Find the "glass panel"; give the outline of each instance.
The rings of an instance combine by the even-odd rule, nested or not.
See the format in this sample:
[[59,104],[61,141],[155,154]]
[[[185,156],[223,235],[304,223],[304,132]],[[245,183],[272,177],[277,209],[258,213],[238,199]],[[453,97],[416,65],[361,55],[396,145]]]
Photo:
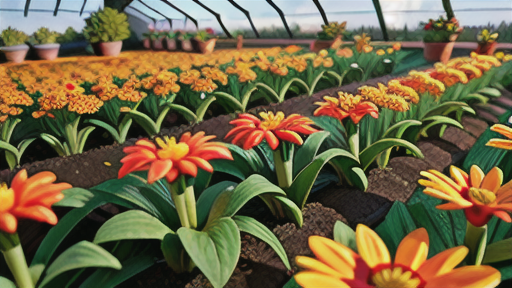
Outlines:
[[275,0],[273,2],[282,10],[285,15],[286,20],[295,38],[312,38],[316,37],[316,34],[324,23],[320,12],[312,0]]
[[283,23],[275,9],[271,6],[264,0],[235,0],[240,6],[249,11],[250,15],[255,26],[259,33],[262,38],[275,38],[276,35],[281,34],[281,37],[285,38],[289,35],[285,32]]

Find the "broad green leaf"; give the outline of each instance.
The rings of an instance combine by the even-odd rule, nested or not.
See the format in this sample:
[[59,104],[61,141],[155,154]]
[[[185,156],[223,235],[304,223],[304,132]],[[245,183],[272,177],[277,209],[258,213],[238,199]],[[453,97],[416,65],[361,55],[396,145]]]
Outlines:
[[243,94],[242,99],[241,106],[242,104],[242,112],[245,112],[247,108],[247,106],[254,91],[257,91],[258,88],[255,86],[249,89]]
[[150,117],[145,114],[135,110],[131,110],[128,112],[132,117],[146,132],[149,136],[153,136],[159,133],[158,128],[157,128],[155,123]]
[[507,239],[503,240],[488,245],[482,263],[485,264],[503,261],[512,259],[512,253],[509,252],[512,251],[512,237]]
[[62,194],[64,194],[64,198],[60,201],[52,205],[54,206],[71,207],[78,208],[82,207],[94,197],[93,193],[85,189],[81,188],[75,188],[77,187],[68,189],[62,191]]
[[[38,283],[40,278],[44,271],[46,267],[46,266],[42,264],[37,264],[39,265],[36,265],[29,267],[29,272],[33,283]],[[0,286],[0,287],[4,287],[2,286]]]
[[204,231],[198,231],[183,227],[178,229],[177,233],[185,249],[195,264],[205,275],[215,288],[221,288],[227,283],[237,264],[241,247],[240,232],[234,220],[230,218],[225,217],[218,218],[209,224]]
[[223,192],[227,190],[233,190],[237,183],[229,181],[224,181],[209,187],[205,189],[198,199],[196,204],[197,210],[198,225],[198,229],[202,229],[206,223],[208,219],[208,214],[209,214],[213,204],[219,195]]
[[159,220],[153,216],[143,211],[137,210],[131,210],[114,216],[103,224],[97,232],[93,242],[97,244],[114,241],[117,241],[131,239],[152,239],[163,240],[163,239],[167,233],[172,233],[173,231],[166,226]]
[[214,167],[214,171],[226,173],[234,176],[242,180],[244,180],[248,177],[253,174],[262,174],[263,171],[268,170],[260,157],[257,152],[253,149],[245,150],[235,145],[231,144],[225,144],[230,150],[234,160],[213,160],[209,163]]
[[404,237],[417,228],[412,218],[407,209],[406,205],[399,201],[395,201],[395,202],[386,216],[385,219],[375,230],[384,242],[388,248],[393,260],[399,244]]
[[401,138],[405,131],[406,130],[410,127],[414,126],[418,126],[422,125],[422,121],[414,120],[410,119],[412,120],[403,120],[393,125],[387,129],[383,136],[383,138],[387,137],[394,138]]
[[284,288],[301,288],[301,287],[295,280],[293,276],[283,287]]
[[63,156],[67,154],[66,151],[66,150],[63,145],[57,138],[52,135],[46,133],[42,133],[41,132],[40,137],[48,143],[59,155],[59,156]]
[[298,148],[296,153],[294,157],[293,170],[293,175],[294,177],[312,161],[316,155],[320,147],[323,142],[330,134],[329,132],[325,131],[320,131],[312,134],[304,141],[303,145]]
[[94,125],[96,125],[108,131],[117,142],[119,142],[120,136],[117,130],[112,126],[100,120],[94,119],[87,119],[83,122],[86,123],[90,123]]
[[170,267],[177,273],[185,272],[187,269],[186,264],[183,260],[187,256],[182,254],[184,247],[179,236],[175,233],[167,233],[161,243],[161,250],[168,265]]
[[17,288],[15,284],[15,283],[8,279],[0,276],[0,287],[5,288]]
[[122,268],[121,263],[107,251],[101,247],[92,243],[86,241],[82,241],[72,246],[58,256],[48,268],[45,276],[41,283],[40,287],[44,287],[53,279],[63,273],[71,270],[92,267],[101,267],[110,268],[118,270]]
[[209,98],[204,99],[200,106],[197,108],[196,113],[196,122],[200,122],[203,121],[204,116],[206,113],[208,108],[212,102],[216,100],[217,99],[213,96],[207,97]]
[[196,114],[192,111],[184,106],[176,104],[169,104],[169,106],[171,109],[176,111],[183,115],[187,121],[191,122],[196,122],[197,120]]
[[439,115],[447,115],[452,112],[459,110],[461,110],[475,115],[475,111],[467,104],[463,102],[452,101],[448,101],[431,109],[426,113],[424,117],[427,117]]
[[[212,95],[219,98],[219,99],[223,99],[227,101],[230,104],[238,109],[238,111],[244,111],[244,108],[242,104],[236,98],[229,94],[224,92],[221,92],[217,91],[216,93],[215,91]],[[257,88],[253,88],[254,90]]]
[[356,238],[355,231],[347,225],[341,221],[336,221],[333,232],[334,240],[339,243],[344,245],[344,246],[348,247],[357,253],[358,251],[356,242]]
[[432,116],[424,118],[423,120],[424,122],[431,121],[433,121],[424,126],[421,130],[421,135],[425,137],[428,137],[427,132],[430,128],[436,125],[442,124],[447,125],[451,125],[456,127],[460,129],[464,129],[464,127],[457,121],[453,119],[446,116],[436,115],[437,116]]
[[467,101],[465,102],[470,102],[471,100],[475,100],[482,104],[487,104],[487,103],[489,100],[489,98],[477,93],[470,93],[462,98],[462,100]]
[[415,145],[406,140],[393,138],[386,138],[377,141],[362,151],[360,153],[359,159],[364,171],[366,170],[379,154],[389,148],[396,146],[400,146],[405,148],[411,151],[417,158],[423,159],[424,157],[420,149]]
[[308,96],[311,96],[313,94],[316,87],[316,86],[320,80],[323,76],[326,71],[321,71],[314,79],[311,83],[310,86],[310,88],[308,92]]
[[265,84],[260,82],[256,83],[255,82],[255,86],[259,88],[263,88],[264,91],[268,93],[265,94],[269,95],[269,96],[272,101],[272,103],[278,103],[280,102],[280,98],[279,96],[272,88]]
[[18,149],[12,145],[4,141],[1,141],[0,139],[0,149],[2,149],[10,152],[14,154],[14,155],[18,155]]
[[276,253],[281,259],[289,271],[291,268],[286,252],[277,238],[268,228],[256,220],[250,217],[239,215],[241,216],[234,216],[233,219],[237,225],[240,231],[248,233],[260,239],[269,245]]
[[28,138],[30,139],[25,139],[20,142],[18,146],[18,151],[19,149],[18,156],[18,162],[20,162],[21,158],[21,157],[26,149],[33,141],[37,139],[38,138]]
[[501,93],[498,89],[489,87],[486,87],[481,89],[477,92],[480,94],[484,94],[486,96],[494,98],[497,98],[501,96]]
[[349,152],[345,150],[336,148],[332,148],[320,154],[312,160],[313,161],[296,176],[290,188],[286,191],[289,199],[293,201],[299,208],[303,208],[306,202],[312,187],[318,175],[326,163],[327,164],[332,159],[337,157],[345,159],[349,161],[351,160],[357,162],[356,158]]

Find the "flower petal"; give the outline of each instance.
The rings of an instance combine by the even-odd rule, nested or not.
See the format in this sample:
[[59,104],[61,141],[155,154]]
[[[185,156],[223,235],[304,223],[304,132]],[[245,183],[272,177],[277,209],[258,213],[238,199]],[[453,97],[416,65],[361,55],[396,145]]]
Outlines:
[[483,266],[467,266],[456,269],[439,277],[437,277],[427,282],[425,288],[451,287],[466,288],[491,288],[495,287],[500,283],[501,275],[498,270],[489,266],[481,265]]
[[451,271],[461,262],[462,262],[468,253],[469,249],[464,246],[458,246],[445,250],[429,259],[425,262],[423,264],[417,271],[424,280],[428,282],[429,279],[445,274]]
[[338,278],[316,272],[307,271],[303,272],[299,272],[294,276],[296,283],[305,288],[322,287],[350,288],[351,287]]
[[323,263],[342,274],[349,279],[353,279],[355,275],[354,270],[356,266],[356,259],[360,257],[349,248],[328,238],[314,235],[309,237],[309,244],[310,248],[318,259]]
[[263,139],[265,134],[264,131],[260,130],[255,130],[248,136],[244,143],[242,148],[245,150],[248,150],[255,146],[259,145]]
[[338,271],[318,260],[310,257],[300,256],[296,256],[295,261],[296,264],[303,269],[311,270],[334,277],[338,278],[342,278],[346,276],[346,274],[342,271]]
[[197,166],[192,162],[186,160],[182,160],[178,162],[178,167],[180,172],[184,174],[191,175],[189,176],[196,177],[197,175]]
[[459,186],[468,188],[469,178],[468,174],[459,168],[455,166],[451,165],[453,166],[450,166],[450,171],[451,179],[452,177]]
[[265,138],[267,142],[271,148],[273,150],[274,150],[278,147],[279,143],[279,141],[275,135],[272,131],[266,131],[265,134]]
[[415,230],[410,233],[402,240],[398,246],[394,264],[402,265],[409,268],[413,271],[415,271],[424,263],[427,258],[429,246],[429,241],[428,234],[425,228],[420,228]]
[[165,160],[157,160],[151,163],[150,170],[149,168],[147,179],[149,184],[151,184],[157,181],[162,178],[170,171],[173,166],[173,161],[167,159]]
[[512,128],[502,124],[496,124],[491,127],[491,131],[493,131],[499,133],[504,136],[510,139],[512,139]]
[[483,179],[480,188],[488,190],[493,192],[496,193],[501,186],[501,185],[503,181],[503,173],[501,169],[497,167],[493,167],[487,174]]
[[8,233],[11,234],[15,233],[17,229],[17,224],[18,222],[15,216],[14,216],[10,213],[4,212],[6,213],[0,213],[0,230]]
[[485,173],[476,165],[472,165],[470,169],[470,185],[471,187],[480,188],[480,186],[484,177],[485,177]]
[[512,218],[511,217],[507,212],[503,211],[494,211],[493,214],[497,217],[508,223],[512,222]]
[[277,130],[279,131],[274,131],[274,132],[278,138],[284,141],[287,141],[298,145],[302,145],[303,143],[303,141],[301,137],[295,132],[287,130]]
[[486,146],[489,146],[502,149],[511,150],[512,150],[512,142],[511,140],[501,139],[490,139],[486,144]]
[[207,161],[204,159],[200,157],[190,156],[192,157],[187,157],[186,160],[193,162],[197,167],[202,169],[206,171],[211,173],[213,172],[213,168],[211,164]]
[[179,174],[179,173],[178,169],[174,168],[172,168],[166,176],[167,181],[170,183],[174,182],[178,176]]
[[466,208],[471,207],[474,205],[468,201],[469,204],[465,206],[457,203],[448,203],[437,205],[436,208],[440,210],[457,210]]
[[35,220],[41,222],[46,222],[49,224],[54,225],[58,223],[58,219],[54,212],[50,209],[46,207],[40,206],[32,206],[28,207],[17,207],[13,209],[12,213],[15,217],[20,218],[26,218]]
[[389,252],[385,244],[379,236],[372,230],[366,226],[362,224],[358,224],[356,230],[356,241],[358,249],[360,255],[368,265],[370,268],[374,268],[380,265],[386,264],[390,264],[391,260]]

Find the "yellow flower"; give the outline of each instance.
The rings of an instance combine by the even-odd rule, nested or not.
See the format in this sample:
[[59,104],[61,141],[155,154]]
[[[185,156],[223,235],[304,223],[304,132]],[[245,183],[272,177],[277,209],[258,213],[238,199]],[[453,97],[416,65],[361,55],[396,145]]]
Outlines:
[[190,85],[201,76],[201,73],[197,70],[193,69],[181,73],[179,77],[179,81],[184,84]]
[[[371,37],[370,37],[365,33],[360,34],[362,35],[358,35],[354,36],[354,39],[357,51],[360,53],[362,52],[364,47],[366,46],[370,46],[368,44],[370,43]],[[369,52],[364,51],[367,53]]]
[[353,50],[347,47],[342,49],[341,49],[336,52],[336,55],[343,58],[349,58],[353,56]]
[[505,55],[504,52],[500,51],[495,53],[495,57],[499,60],[502,60],[503,59]]
[[416,92],[415,90],[410,87],[402,85],[399,80],[395,79],[388,81],[388,93],[394,94],[398,95],[402,97],[407,101],[413,102],[413,103],[417,104],[419,101],[419,96]]
[[193,91],[201,92],[205,92],[210,93],[217,89],[218,87],[212,80],[211,78],[200,78],[193,82],[193,83],[191,87]]
[[388,249],[380,237],[373,231],[363,224],[359,224],[356,229],[356,243],[359,255],[347,247],[330,239],[319,236],[309,236],[309,245],[316,258],[296,256],[296,264],[305,270],[297,273],[294,277],[297,283],[303,287],[363,287],[367,288],[374,287],[380,288],[391,287],[410,288],[423,287],[427,288],[442,287],[459,287],[463,288],[476,287],[495,287],[500,283],[501,275],[499,271],[492,267],[484,265],[455,268],[459,263],[463,261],[469,250],[464,246],[455,247],[444,251],[427,260],[429,241],[427,230],[423,228],[416,229],[410,233],[400,242],[393,263]]
[[382,83],[378,83],[379,88],[368,86],[363,86],[359,88],[359,92],[363,98],[368,100],[376,104],[377,106],[390,109],[396,111],[402,112],[410,109],[409,103],[402,97],[398,95],[394,94],[388,94],[388,88],[384,85]]
[[468,79],[466,74],[462,71],[454,68],[448,68],[445,64],[441,63],[437,63],[433,66],[435,66],[435,71],[430,72],[430,76],[435,79],[439,80],[448,87],[452,86],[459,82],[464,84],[468,83]]
[[364,51],[362,52],[369,53],[372,51],[373,51],[373,47],[369,45],[364,45],[362,49]]
[[382,49],[380,49],[376,51],[376,54],[380,56],[384,55],[387,53]]
[[395,50],[392,48],[387,48],[386,50],[388,54],[390,54],[394,53]]
[[409,72],[409,75],[404,78],[400,79],[400,84],[407,86],[412,88],[419,93],[424,93],[429,92],[431,95],[439,97],[444,93],[445,89],[445,85],[440,81],[431,77],[428,72],[421,72],[413,70]]

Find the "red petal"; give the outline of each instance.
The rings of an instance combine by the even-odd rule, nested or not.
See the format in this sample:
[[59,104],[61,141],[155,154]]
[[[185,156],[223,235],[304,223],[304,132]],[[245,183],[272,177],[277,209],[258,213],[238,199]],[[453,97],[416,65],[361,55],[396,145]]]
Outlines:
[[232,129],[228,132],[224,138],[225,139],[227,139],[235,134],[242,132],[244,131],[242,130],[251,130],[255,128],[244,126],[240,126]]
[[172,168],[166,176],[166,178],[168,182],[169,183],[173,183],[171,182],[175,181],[179,174],[179,173],[178,169],[174,168]]
[[180,172],[184,174],[191,175],[189,176],[196,177],[197,175],[197,166],[192,162],[186,160],[182,160],[178,162],[178,167]]
[[171,170],[173,166],[173,162],[170,160],[157,160],[152,162],[149,170],[148,173],[147,179],[149,184],[151,184],[157,181],[162,178]]
[[156,151],[156,145],[152,142],[147,139],[140,139],[142,140],[138,140],[135,144],[140,147],[144,147],[152,151]]
[[293,143],[298,145],[302,145],[303,143],[303,141],[301,137],[296,133],[292,131],[284,130],[280,130],[274,132],[279,139]]
[[512,222],[512,218],[511,217],[507,212],[503,211],[494,211],[493,215],[494,214],[497,217],[508,223]]
[[209,162],[202,158],[193,156],[191,157],[187,157],[186,160],[188,160],[191,162],[192,162],[198,167],[206,171],[211,173],[213,172],[213,168]]
[[255,146],[259,145],[263,139],[265,133],[261,130],[255,130],[248,136],[244,143],[243,148],[244,150],[248,150]]
[[265,138],[267,142],[271,148],[273,150],[274,150],[278,147],[279,143],[279,141],[272,131],[266,131],[265,136]]
[[191,135],[191,132],[186,132],[182,134],[180,138],[179,142],[186,142],[190,139]]

